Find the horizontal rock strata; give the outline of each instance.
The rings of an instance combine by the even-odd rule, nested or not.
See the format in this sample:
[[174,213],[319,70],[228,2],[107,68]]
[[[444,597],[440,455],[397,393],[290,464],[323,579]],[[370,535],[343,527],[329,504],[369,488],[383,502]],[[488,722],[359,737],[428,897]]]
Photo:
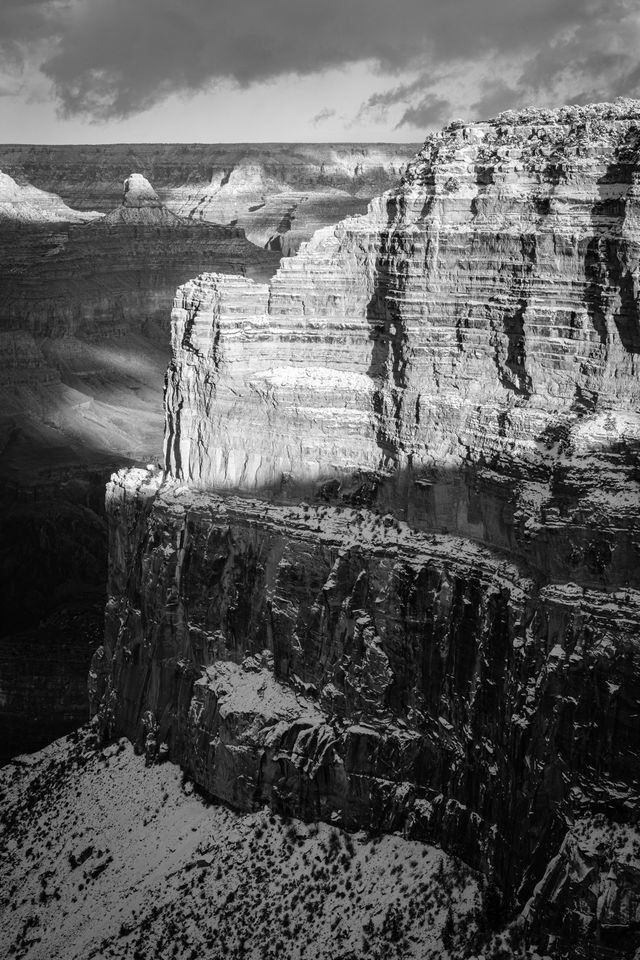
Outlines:
[[168,309],[178,283],[205,268],[250,274],[262,279],[272,274],[279,256],[259,249],[247,241],[241,230],[187,221],[168,210],[146,179],[135,173],[126,179],[123,202],[108,214],[83,225],[18,222],[0,227],[3,264],[0,291],[0,352],[2,356],[0,438],[6,453],[0,473],[26,474],[20,447],[28,447],[31,460],[47,467],[65,457],[69,466],[88,460],[96,463],[115,456],[146,459],[158,456],[161,444],[162,424],[160,392],[168,355]]
[[18,182],[6,173],[0,170],[0,226],[9,222],[22,223],[85,222],[100,216],[96,211],[82,211],[69,207],[57,194],[38,189],[29,183]]
[[[486,123],[451,125],[428,139],[397,190],[372,203],[368,214],[321,231],[280,269],[269,285],[207,273],[179,289],[173,313],[173,357],[166,387],[165,476],[150,473],[118,475],[110,486],[111,574],[105,651],[94,668],[94,694],[107,729],[124,731],[152,754],[162,742],[208,791],[245,809],[264,802],[309,818],[335,818],[346,826],[405,830],[440,841],[492,876],[509,903],[530,903],[529,919],[544,914],[534,896],[573,819],[602,814],[621,824],[634,816],[638,785],[640,614],[638,305],[640,106],[634,101],[504,115]],[[558,930],[575,907],[569,884],[553,909]],[[605,955],[611,944],[585,919],[596,938],[591,956]],[[638,938],[629,916],[619,937]]]
[[249,244],[240,229],[190,222],[168,210],[145,178],[138,174],[127,177],[122,202],[107,215],[76,213],[55,196],[0,175],[0,501],[2,539],[0,580],[6,608],[0,629],[0,735],[3,758],[44,744],[87,718],[86,674],[101,633],[106,561],[103,484],[115,467],[127,462],[155,462],[162,453],[162,385],[169,354],[168,316],[176,285],[204,269],[249,273],[263,279],[273,272],[280,256]]
[[64,146],[0,145],[0,168],[41,188],[59,193],[71,206],[108,212],[119,200],[122,181],[135,169],[148,177],[171,212],[193,220],[236,225],[244,229],[248,238],[258,245],[289,256],[318,229],[351,214],[365,212],[368,200],[395,185],[409,160],[413,157],[419,144],[320,144],[124,144]]

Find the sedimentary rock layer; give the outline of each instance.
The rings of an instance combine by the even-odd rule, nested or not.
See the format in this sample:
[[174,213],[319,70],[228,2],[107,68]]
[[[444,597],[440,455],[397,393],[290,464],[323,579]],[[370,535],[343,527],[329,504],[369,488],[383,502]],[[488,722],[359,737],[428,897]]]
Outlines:
[[312,819],[336,819],[348,828],[399,829],[443,843],[505,884],[516,883],[523,898],[547,865],[550,847],[561,840],[566,811],[620,808],[636,802],[637,729],[633,705],[640,693],[637,639],[640,628],[638,591],[618,591],[608,594],[565,583],[540,584],[528,568],[469,540],[419,532],[394,518],[351,507],[270,504],[262,500],[197,494],[178,483],[160,485],[159,475],[121,474],[110,486],[111,571],[106,654],[94,663],[94,699],[103,699],[103,720],[152,752],[167,741],[172,755],[211,793],[245,810],[270,801],[278,810]]
[[124,462],[153,461],[162,456],[162,385],[169,353],[168,316],[176,284],[205,268],[269,277],[280,257],[251,245],[239,229],[189,222],[168,210],[142,175],[127,177],[122,202],[105,216],[77,214],[54,196],[26,186],[7,187],[8,178],[0,176],[0,525],[2,536],[0,578],[6,607],[0,630],[0,735],[3,758],[47,742],[87,718],[86,673],[101,630],[106,564],[103,487],[111,471]]
[[[33,436],[32,452],[53,447],[54,461],[61,450],[66,448],[70,465],[78,459],[118,454],[133,458],[158,456],[162,426],[160,392],[169,346],[167,314],[177,282],[212,265],[224,272],[242,272],[262,279],[272,274],[279,256],[259,249],[247,241],[240,229],[189,222],[167,210],[146,178],[136,174],[126,179],[122,203],[105,216],[83,225],[32,225],[21,223],[2,229],[3,277],[0,293],[0,348],[4,362],[0,382],[3,404],[1,435],[5,445],[14,448],[16,431]],[[20,473],[21,463],[7,450],[3,469]],[[126,413],[135,407],[135,419]]]
[[7,174],[0,171],[0,224],[8,222],[30,223],[55,222],[79,223],[88,221],[100,215],[94,211],[83,211],[72,209],[56,194],[41,190],[28,183],[19,183]]
[[[96,662],[93,682],[106,728],[125,731],[153,754],[161,740],[209,792],[245,808],[264,802],[304,815],[434,837],[492,876],[509,902],[518,902],[562,937],[579,922],[592,935],[592,956],[608,949],[590,892],[579,908],[552,865],[572,819],[600,813],[623,823],[637,805],[640,672],[638,289],[640,245],[637,181],[640,169],[640,104],[623,100],[612,105],[504,114],[489,123],[453,124],[428,139],[397,190],[372,203],[368,214],[321,231],[266,284],[205,273],[178,291],[173,316],[173,355],[166,390],[165,479],[156,473],[119,475],[110,485],[111,573],[105,652]],[[610,899],[621,942],[636,943],[637,896]],[[533,893],[542,877],[557,900],[549,911]],[[579,847],[565,843],[563,862]],[[579,865],[557,867],[571,877]]]
[[61,195],[71,206],[108,212],[118,201],[122,181],[135,169],[148,177],[169,209],[180,216],[222,224],[238,224],[255,244],[289,255],[317,229],[350,214],[364,212],[369,199],[394,186],[418,144],[321,144],[161,144],[58,146],[0,145],[0,169]]

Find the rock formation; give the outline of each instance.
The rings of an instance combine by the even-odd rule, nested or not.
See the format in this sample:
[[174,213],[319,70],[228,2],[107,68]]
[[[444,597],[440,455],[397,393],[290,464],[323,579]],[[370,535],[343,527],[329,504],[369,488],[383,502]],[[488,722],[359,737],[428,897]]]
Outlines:
[[[0,388],[3,398],[2,432],[5,450],[14,443],[17,431],[37,436],[33,448],[56,446],[67,449],[70,463],[86,458],[87,449],[99,455],[145,458],[158,456],[162,429],[159,396],[169,348],[168,311],[177,284],[205,268],[265,278],[271,275],[280,258],[249,243],[239,229],[189,222],[168,211],[146,179],[135,173],[126,180],[122,203],[107,215],[82,226],[59,225],[55,231],[22,224],[0,231],[3,248],[3,279],[0,293],[1,349],[3,360]],[[11,455],[4,457],[3,470],[20,478],[22,465]],[[133,420],[124,413],[135,406],[137,414]],[[48,470],[51,458],[43,455]]]
[[69,207],[58,195],[41,190],[28,183],[19,183],[7,174],[0,171],[0,224],[9,221],[21,223],[85,222],[100,216],[97,212],[76,210]]
[[[92,696],[107,732],[124,732],[152,757],[161,745],[211,794],[247,811],[264,803],[306,819],[329,819],[351,829],[397,830],[438,842],[487,874],[509,910],[524,908],[528,929],[555,936],[558,954],[598,956],[639,946],[637,875],[616,866],[616,850],[582,881],[580,847],[594,817],[611,834],[637,816],[640,671],[639,448],[640,102],[504,114],[490,122],[451,125],[427,139],[397,190],[372,203],[368,213],[321,231],[266,284],[206,273],[179,289],[172,317],[173,355],[166,388],[165,470],[120,472],[111,482],[107,495],[111,537],[106,642],[92,669]],[[566,832],[577,821],[585,825],[580,844]]]
[[0,166],[44,188],[57,191],[74,206],[108,212],[117,201],[122,181],[134,168],[145,174],[155,186],[162,200],[173,213],[192,219],[241,226],[250,241],[289,256],[318,229],[348,215],[365,212],[369,200],[394,185],[419,145],[403,144],[162,144],[59,146],[0,145]]
[[46,742],[87,719],[86,674],[102,626],[106,552],[103,487],[112,470],[124,463],[156,461],[162,452],[162,384],[169,355],[169,313],[176,285],[206,268],[265,278],[273,273],[280,256],[247,242],[241,229],[187,221],[166,209],[146,179],[135,173],[127,179],[121,204],[104,216],[77,215],[58,200],[33,188],[15,187],[12,219],[3,218],[0,197],[0,430],[1,584],[7,605],[0,633],[0,736],[3,758]]
[[[146,178],[140,174],[133,174],[124,181],[122,203],[104,217],[104,222],[109,225],[124,224],[167,226],[177,227],[186,225],[184,220],[172,212],[162,203],[155,190]],[[227,238],[242,236],[238,231],[227,232]]]

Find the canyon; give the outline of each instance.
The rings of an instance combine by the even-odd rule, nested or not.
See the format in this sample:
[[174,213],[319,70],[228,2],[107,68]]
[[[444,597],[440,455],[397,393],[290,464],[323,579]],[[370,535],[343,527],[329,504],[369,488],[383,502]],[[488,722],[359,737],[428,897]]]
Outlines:
[[282,256],[310,237],[316,226],[333,222],[345,213],[364,212],[370,197],[392,185],[415,149],[405,145],[118,145],[40,146],[0,145],[0,395],[3,401],[0,422],[1,583],[8,602],[0,643],[0,760],[43,744],[88,718],[86,678],[90,658],[101,636],[107,560],[104,484],[117,466],[158,462],[162,455],[162,387],[170,352],[169,314],[176,286],[208,269],[267,281],[275,271]]
[[320,230],[266,282],[207,271],[178,289],[172,316],[172,358],[167,375],[164,461],[114,474],[107,491],[110,549],[105,644],[94,657],[89,686],[104,737],[125,734],[150,761],[170,757],[208,794],[248,814],[266,804],[281,815],[435,842],[485,876],[503,918],[519,916],[528,939],[556,957],[631,957],[639,947],[640,883],[637,830],[640,663],[638,412],[640,103],[621,99],[614,104],[509,112],[482,123],[455,122],[427,139],[396,188],[371,203],[368,213]]
[[271,276],[280,256],[249,243],[240,229],[189,221],[167,210],[147,180],[136,173],[121,183],[119,203],[107,214],[76,212],[54,196],[4,176],[0,181],[0,251],[3,265],[0,292],[1,417],[0,426],[1,577],[7,603],[0,642],[0,725],[3,759],[28,746],[37,747],[88,718],[86,678],[90,658],[102,633],[107,544],[103,486],[116,466],[158,460],[162,444],[162,386],[169,355],[168,312],[177,284],[207,268],[263,278]]
[[[44,557],[65,619],[50,633],[44,607],[32,639],[36,666],[16,668],[7,690],[36,674],[48,642],[67,663],[73,595],[97,611],[109,537],[104,641],[93,654],[89,673],[90,731],[5,767],[0,783],[25,894],[1,922],[18,955],[50,955],[55,940],[48,897],[65,897],[63,932],[97,954],[150,956],[179,931],[204,950],[221,931],[231,957],[260,956],[259,886],[274,866],[262,837],[283,847],[292,875],[273,869],[278,898],[292,896],[299,853],[329,872],[332,845],[354,846],[370,892],[361,903],[325,875],[307,895],[347,900],[366,939],[337,941],[322,910],[303,927],[329,957],[635,958],[640,947],[639,721],[640,679],[640,379],[640,101],[619,100],[612,104],[507,112],[487,122],[452,123],[426,139],[398,181],[356,214],[352,206],[387,175],[375,149],[358,169],[357,148],[291,149],[286,173],[277,167],[280,150],[219,148],[219,165],[191,174],[189,164],[205,147],[134,148],[144,157],[166,158],[172,178],[134,176],[126,148],[32,148],[1,149],[0,168],[46,192],[63,153],[69,180],[52,203],[83,209],[59,234],[31,222],[13,234],[0,306],[6,325],[7,422],[5,487],[20,506],[2,563],[17,570],[13,605],[28,582],[36,612]],[[91,932],[93,903],[101,896],[115,917],[102,872],[122,890],[157,845],[154,836],[171,837],[169,890],[147,878],[117,940],[106,926]],[[369,937],[390,896],[375,881],[393,855],[405,877],[406,943],[391,922]],[[91,797],[107,793],[102,820],[116,854],[98,849],[81,877],[75,873],[84,838],[98,835]],[[300,178],[314,176],[322,199],[281,223],[288,187],[308,191]],[[218,901],[243,930],[191,921]],[[125,267],[101,266],[103,244],[118,231]],[[68,507],[77,521],[75,554],[59,540]],[[46,676],[48,709],[74,701]],[[78,614],[84,664],[98,640]],[[19,619],[1,657],[9,664],[20,646]],[[105,214],[117,167],[126,192]],[[278,926],[278,956],[301,956]],[[244,912],[222,899],[227,871]],[[35,921],[35,880],[51,862]],[[433,890],[445,886],[453,911],[449,923]],[[149,790],[143,825],[129,799]],[[204,900],[188,872],[211,884],[215,863],[219,874]],[[62,835],[62,810],[75,809],[72,839]],[[106,519],[97,508],[106,475],[117,464],[106,493]],[[29,680],[13,715],[29,713]],[[40,243],[39,275],[26,268]],[[329,225],[331,195],[343,220]],[[431,925],[413,922],[429,903]],[[173,301],[168,352],[166,295]],[[121,848],[131,835],[131,863]],[[28,840],[34,802],[35,842]]]
[[77,211],[96,210],[106,214],[119,200],[122,182],[135,170],[151,181],[168,210],[184,217],[240,227],[254,244],[290,255],[320,227],[330,225],[349,214],[365,212],[368,201],[393,186],[420,145],[416,144],[111,144],[60,146],[31,145],[0,145],[0,170],[59,196]]

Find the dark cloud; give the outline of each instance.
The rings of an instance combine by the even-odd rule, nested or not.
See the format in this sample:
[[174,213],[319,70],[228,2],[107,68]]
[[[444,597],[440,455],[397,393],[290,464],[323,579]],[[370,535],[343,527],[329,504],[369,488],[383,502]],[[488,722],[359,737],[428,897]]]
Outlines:
[[[538,23],[523,16],[520,34],[514,46],[495,41],[488,57],[486,41],[481,40],[476,56],[448,60],[449,78],[463,78],[466,72],[474,74],[479,95],[470,105],[471,115],[487,118],[504,110],[530,103],[584,102],[611,99],[620,96],[640,97],[640,70],[636,53],[640,40],[640,9],[636,0],[585,0],[578,6],[561,3],[556,11],[543,10],[544,4],[531,4],[537,13],[544,14]],[[372,95],[363,107],[369,110],[381,105],[386,112],[393,106],[401,106],[405,109],[399,124],[419,127],[445,119],[442,93],[446,88],[430,70],[424,70],[414,83]],[[420,91],[430,91],[420,98]]]
[[601,87],[603,94],[610,95],[610,87],[628,71],[630,63],[637,64],[637,43],[640,38],[638,5],[636,0],[589,0],[585,5],[585,14],[570,31],[563,31],[550,37],[548,43],[535,52],[523,65],[519,81],[523,87],[536,91],[547,89],[559,81],[571,85],[586,79],[594,88]]
[[451,105],[450,101],[435,94],[427,94],[418,103],[406,109],[397,125],[397,129],[407,125],[422,129],[440,125],[447,119],[451,119]]
[[55,30],[54,22],[57,5],[48,0],[3,0],[0,4],[0,65],[3,70],[20,72],[24,61],[24,46],[37,41],[51,37]]
[[601,96],[636,92],[637,0],[393,0],[323,0],[322,4],[303,0],[0,0],[0,43],[16,57],[31,43],[48,40],[53,45],[41,68],[51,81],[63,114],[102,119],[125,117],[152,106],[173,93],[190,94],[223,80],[246,86],[289,74],[307,74],[366,60],[388,75],[413,72],[419,79],[373,94],[363,109],[383,111],[396,106],[402,110],[400,124],[417,126],[440,121],[448,95],[436,81],[445,71],[453,78],[484,70],[503,59],[520,66],[508,83],[483,86],[476,104],[510,106],[508,89],[519,99],[561,86],[570,99],[571,91],[602,90]]
[[0,42],[13,43],[18,43],[41,39],[50,36],[54,29],[57,18],[64,8],[58,3],[51,0],[2,0],[0,7]]
[[511,109],[520,105],[523,98],[523,92],[509,85],[505,80],[491,78],[483,80],[480,87],[482,95],[471,106],[471,110],[478,119],[485,119],[490,118],[507,109]]
[[390,108],[400,103],[407,103],[417,94],[424,94],[425,89],[434,78],[433,76],[427,78],[421,74],[418,78],[410,83],[400,84],[389,89],[372,94],[361,106],[358,117],[362,118],[372,114],[381,118],[385,118]]

